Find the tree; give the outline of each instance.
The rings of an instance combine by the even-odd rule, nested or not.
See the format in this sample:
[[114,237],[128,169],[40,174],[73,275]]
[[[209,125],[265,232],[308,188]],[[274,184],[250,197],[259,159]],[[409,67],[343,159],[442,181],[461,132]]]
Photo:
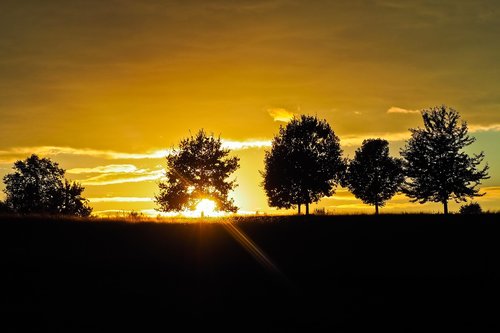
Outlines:
[[405,174],[408,178],[402,190],[410,197],[412,202],[424,203],[428,201],[443,203],[444,213],[448,214],[448,200],[453,199],[457,202],[464,201],[468,198],[484,195],[479,193],[477,186],[481,184],[481,180],[489,178],[487,174],[488,167],[487,163],[482,169],[478,168],[484,158],[484,153],[475,154],[471,157],[461,150],[476,140],[469,136],[466,122],[460,121],[459,112],[444,105],[439,107],[433,107],[422,111],[424,128],[410,129],[412,135],[401,150],[401,155],[405,158],[404,165]]
[[284,208],[294,208],[298,205],[298,214],[303,203],[306,207],[306,215],[309,215],[309,205],[320,200],[324,196],[330,196],[334,194],[334,188],[340,180],[342,173],[345,169],[345,163],[341,157],[342,153],[338,138],[325,120],[320,120],[316,117],[302,115],[301,117],[292,119],[285,127],[280,126],[279,134],[273,138],[271,150],[265,152],[265,170],[261,173],[263,177],[262,185],[268,198],[268,202],[271,207]]
[[155,198],[160,210],[165,212],[170,211],[194,210],[199,202],[204,199],[212,200],[215,204],[217,211],[236,212],[238,208],[234,204],[233,199],[228,198],[229,192],[237,186],[235,180],[226,180],[239,166],[239,157],[228,157],[230,150],[222,148],[221,140],[212,136],[208,136],[203,129],[194,136],[181,140],[179,147],[166,157],[167,162],[166,181],[159,184],[159,193]]
[[79,183],[72,183],[64,178],[65,170],[61,169],[58,164],[47,158],[40,158],[34,154],[23,161],[15,161],[13,168],[16,172],[6,175],[3,179],[6,186],[4,191],[7,196],[5,203],[13,212],[23,214],[39,213],[46,214],[61,214],[79,216],[89,216],[92,210],[88,205],[87,200],[81,196],[84,189]]
[[378,139],[369,139],[363,141],[361,148],[357,149],[354,159],[349,164],[346,176],[346,185],[355,197],[363,201],[363,203],[375,206],[375,213],[379,214],[379,207],[384,206],[386,201],[393,197],[399,190],[404,180],[404,176],[402,170],[402,163],[401,159],[395,158],[389,156],[389,144],[386,140]]
[[65,179],[63,188],[59,193],[60,197],[59,198],[60,205],[59,206],[59,213],[66,215],[72,215],[84,217],[90,216],[92,209],[88,205],[88,200],[84,199],[81,195],[84,189],[79,183],[75,182],[70,182]]

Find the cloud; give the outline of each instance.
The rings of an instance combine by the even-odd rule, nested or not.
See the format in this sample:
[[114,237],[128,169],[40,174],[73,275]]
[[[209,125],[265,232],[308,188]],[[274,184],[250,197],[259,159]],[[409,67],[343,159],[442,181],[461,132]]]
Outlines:
[[[61,147],[57,146],[34,146],[30,147],[15,147],[4,150],[0,150],[0,163],[12,163],[17,160],[25,158],[31,154],[35,154],[46,157],[63,155],[82,156],[106,159],[109,160],[122,160],[133,159],[137,160],[146,159],[163,159],[173,151],[170,149],[160,149],[150,150],[143,152],[136,153],[120,152],[109,150],[101,150],[85,148]],[[272,144],[270,140],[255,140],[251,139],[242,141],[232,140],[221,140],[224,148],[235,150],[242,150],[256,148],[268,147]],[[96,169],[92,170],[84,168],[71,169],[71,173],[105,173],[110,171]],[[122,168],[133,167],[131,164],[125,167],[125,165],[116,165],[116,168]],[[101,168],[108,168],[108,165]]]
[[471,124],[472,125],[468,125],[469,131],[472,132],[477,132],[496,131],[500,131],[500,124],[481,125]]
[[156,170],[150,171],[146,173],[140,172],[139,174],[135,173],[119,174],[103,174],[78,181],[83,185],[88,186],[98,186],[118,184],[128,183],[132,183],[157,180],[161,179],[164,175],[164,171],[160,169],[161,170]]
[[356,146],[360,146],[364,140],[371,138],[379,138],[384,139],[388,141],[403,141],[409,139],[411,134],[408,130],[404,132],[387,132],[383,133],[379,132],[362,134],[358,135],[352,135],[340,136],[340,142],[342,146],[349,147]]
[[327,203],[330,201],[336,202],[337,201],[355,201],[357,200],[354,196],[348,189],[341,187],[340,187],[336,189],[335,194],[329,197],[324,197],[323,202]]
[[291,112],[283,108],[269,108],[267,111],[274,121],[283,122],[288,122],[292,119],[293,119],[294,114]]
[[[410,131],[404,131],[400,132],[378,132],[355,135],[348,135],[340,136],[341,146],[347,147],[360,146],[365,139],[372,138],[381,138],[386,140],[390,142],[399,141],[404,141],[409,139],[411,135]],[[500,131],[500,124],[480,125],[468,124],[469,132],[473,133],[491,131]],[[422,127],[420,125],[413,127]]]
[[271,140],[255,140],[241,141],[221,140],[222,142],[222,146],[225,148],[233,150],[242,150],[254,148],[263,148],[270,147],[271,145]]
[[118,152],[110,150],[99,150],[87,148],[77,148],[53,146],[35,146],[33,147],[14,147],[7,150],[0,150],[0,162],[12,162],[20,158],[33,154],[37,154],[43,156],[74,155],[94,157],[106,159],[161,159],[168,155],[172,151],[167,149],[163,150],[153,150],[142,153],[132,153]]
[[480,189],[480,193],[485,193],[485,195],[476,199],[474,199],[474,201],[483,202],[497,202],[500,198],[500,186],[490,186],[488,187],[481,187]]
[[96,198],[88,198],[88,199],[91,203],[112,202],[153,202],[153,198],[143,197],[100,197]]
[[421,111],[419,110],[411,110],[392,106],[394,107],[390,107],[387,111],[387,113],[405,114],[420,114]]
[[[155,149],[137,153],[121,152],[110,150],[102,150],[86,148],[80,148],[52,146],[33,146],[29,147],[14,147],[0,151],[0,164],[12,163],[19,159],[23,159],[32,154],[36,154],[45,157],[50,157],[63,155],[99,158],[107,160],[136,160],[163,159],[173,151],[170,149]],[[347,147],[352,146],[359,146],[365,138],[381,138],[391,141],[402,141],[406,140],[411,136],[409,131],[403,132],[379,132],[351,135],[345,135],[340,137],[342,145]],[[73,174],[98,173],[106,174],[113,173],[141,172],[133,164],[112,164],[111,165],[92,167],[94,168],[75,168],[66,171]],[[271,147],[271,140],[260,139],[238,140],[226,140],[222,139],[222,147],[233,150],[259,149]],[[494,123],[495,124],[483,125],[469,124],[468,127],[470,132],[500,131],[500,124]],[[276,113],[275,121],[286,121]],[[289,117],[293,117],[293,113],[288,113]],[[272,109],[275,110],[283,110],[289,112],[284,109]],[[413,111],[407,109],[408,113]]]
[[93,211],[93,215],[103,218],[128,218],[131,212],[135,212],[139,213],[143,215],[142,217],[147,217],[151,218],[160,217],[169,218],[167,217],[174,218],[178,217],[182,219],[178,220],[166,220],[161,222],[181,222],[185,223],[186,221],[179,212],[161,212],[154,209],[131,210],[115,209],[109,209],[107,210],[103,210]]
[[138,169],[135,165],[129,164],[110,164],[112,165],[98,166],[91,168],[75,168],[67,170],[66,172],[72,174],[87,174],[98,173],[102,174],[117,173],[128,173],[133,172],[138,173],[136,172],[146,171]]
[[99,166],[91,168],[79,168],[69,169],[66,173],[79,175],[86,174],[98,174],[98,175],[84,179],[78,180],[82,185],[99,186],[116,184],[140,182],[160,179],[163,175],[163,169],[150,170],[137,168],[135,165],[129,164],[110,164],[112,165]]
[[[321,200],[326,209],[332,211],[337,211],[341,213],[365,213],[372,214],[374,210],[373,206],[364,204],[351,193],[341,187],[333,196]],[[402,194],[396,194],[394,197],[387,201],[386,205],[382,208],[382,212],[391,213],[399,213],[403,212],[414,213],[439,213],[443,211],[440,203],[429,202],[423,205],[416,203],[409,202],[409,198]],[[480,193],[485,193],[484,196],[477,197],[471,200],[480,203],[484,210],[496,211],[498,201],[500,198],[500,186],[480,187]],[[465,203],[455,203],[450,199],[450,205],[454,211],[458,211],[459,207]]]

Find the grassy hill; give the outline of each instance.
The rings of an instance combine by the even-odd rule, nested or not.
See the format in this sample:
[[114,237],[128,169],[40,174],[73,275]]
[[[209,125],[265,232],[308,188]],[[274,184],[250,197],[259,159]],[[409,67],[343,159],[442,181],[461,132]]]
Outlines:
[[407,215],[282,217],[248,217],[235,219],[232,225],[221,223],[127,223],[114,221],[0,217],[0,261],[2,265],[1,284],[2,331],[114,331],[133,328],[142,331],[181,331],[214,328],[220,331],[340,331],[374,331],[425,332],[435,329],[447,332],[461,327],[476,331],[497,331],[500,269],[500,221],[495,213],[473,216]]

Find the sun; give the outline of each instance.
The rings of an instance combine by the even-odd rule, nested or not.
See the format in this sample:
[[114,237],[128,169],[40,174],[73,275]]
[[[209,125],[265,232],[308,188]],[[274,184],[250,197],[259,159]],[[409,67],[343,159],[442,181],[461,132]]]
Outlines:
[[216,216],[219,214],[216,210],[216,206],[215,202],[209,199],[202,199],[197,205],[195,210],[194,213],[198,216],[205,217],[203,216],[208,216],[208,217],[212,216]]

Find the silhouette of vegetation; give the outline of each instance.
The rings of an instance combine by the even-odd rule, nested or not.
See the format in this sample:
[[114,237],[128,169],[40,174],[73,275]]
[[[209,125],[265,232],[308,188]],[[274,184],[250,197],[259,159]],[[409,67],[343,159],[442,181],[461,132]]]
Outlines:
[[88,205],[88,201],[81,195],[84,189],[79,183],[74,182],[70,182],[64,178],[65,170],[61,169],[56,162],[54,162],[47,158],[40,158],[34,154],[23,161],[15,161],[13,168],[16,172],[6,175],[3,179],[6,186],[4,190],[7,196],[5,203],[12,212],[23,214],[56,214],[71,215],[83,217],[89,216],[92,210]]
[[239,166],[239,157],[228,157],[230,150],[222,148],[220,139],[206,134],[204,130],[200,130],[195,136],[191,136],[181,141],[178,149],[166,157],[167,162],[166,181],[159,184],[159,193],[155,198],[160,211],[182,211],[186,209],[194,210],[199,202],[204,199],[212,200],[215,204],[217,211],[236,212],[237,208],[234,204],[233,199],[228,198],[228,193],[237,186],[235,180],[226,180]]
[[325,120],[320,120],[316,117],[303,115],[301,117],[292,119],[285,127],[280,126],[279,134],[273,138],[271,150],[265,152],[265,170],[261,173],[263,177],[262,185],[268,198],[269,206],[280,208],[294,208],[298,205],[298,213],[300,214],[302,204],[306,205],[306,215],[309,215],[309,205],[320,200],[324,196],[330,196],[334,194],[334,189],[345,170],[345,163],[341,157],[342,153],[338,138]]
[[138,212],[138,211],[133,210],[128,213],[128,217],[129,219],[134,221],[138,221],[144,218],[144,214],[142,212]]
[[0,220],[0,250],[2,299],[2,332],[75,332],[158,331],[158,326],[173,331],[255,332],[426,332],[430,326],[446,333],[469,327],[471,332],[495,332],[490,328],[498,326],[498,310],[491,304],[497,300],[500,265],[495,264],[500,254],[498,214],[483,214],[480,219],[458,214],[443,216],[431,214],[387,215],[377,217],[362,215],[338,216],[258,216],[233,218],[231,224],[252,241],[285,276],[277,275],[257,261],[248,248],[229,233],[227,223],[204,223],[202,219],[192,223],[125,223],[120,220],[75,220],[56,217],[7,217]]
[[5,202],[1,201],[0,202],[0,214],[7,214],[12,212],[8,205]]
[[405,173],[408,178],[403,187],[404,193],[410,197],[412,202],[424,203],[428,201],[443,203],[444,213],[448,215],[448,200],[453,199],[457,202],[464,201],[468,198],[484,195],[479,193],[477,186],[481,184],[481,180],[489,178],[487,173],[488,167],[487,163],[481,170],[477,168],[484,158],[484,153],[475,154],[471,157],[461,150],[474,142],[475,138],[469,136],[466,122],[459,123],[460,117],[456,110],[444,106],[434,107],[422,111],[424,128],[410,129],[412,135],[400,152],[405,159],[404,164]]
[[349,163],[345,180],[347,186],[355,197],[363,201],[363,203],[375,206],[375,213],[379,214],[379,208],[385,205],[386,201],[393,197],[399,190],[404,180],[404,176],[402,170],[402,159],[389,157],[389,144],[386,140],[378,139],[369,139],[363,141],[361,148],[357,149],[354,159]]
[[328,215],[328,211],[323,207],[319,207],[321,208],[315,208],[314,211],[314,215]]
[[475,202],[472,202],[461,206],[459,210],[460,214],[480,214],[483,212],[481,207],[479,203]]

